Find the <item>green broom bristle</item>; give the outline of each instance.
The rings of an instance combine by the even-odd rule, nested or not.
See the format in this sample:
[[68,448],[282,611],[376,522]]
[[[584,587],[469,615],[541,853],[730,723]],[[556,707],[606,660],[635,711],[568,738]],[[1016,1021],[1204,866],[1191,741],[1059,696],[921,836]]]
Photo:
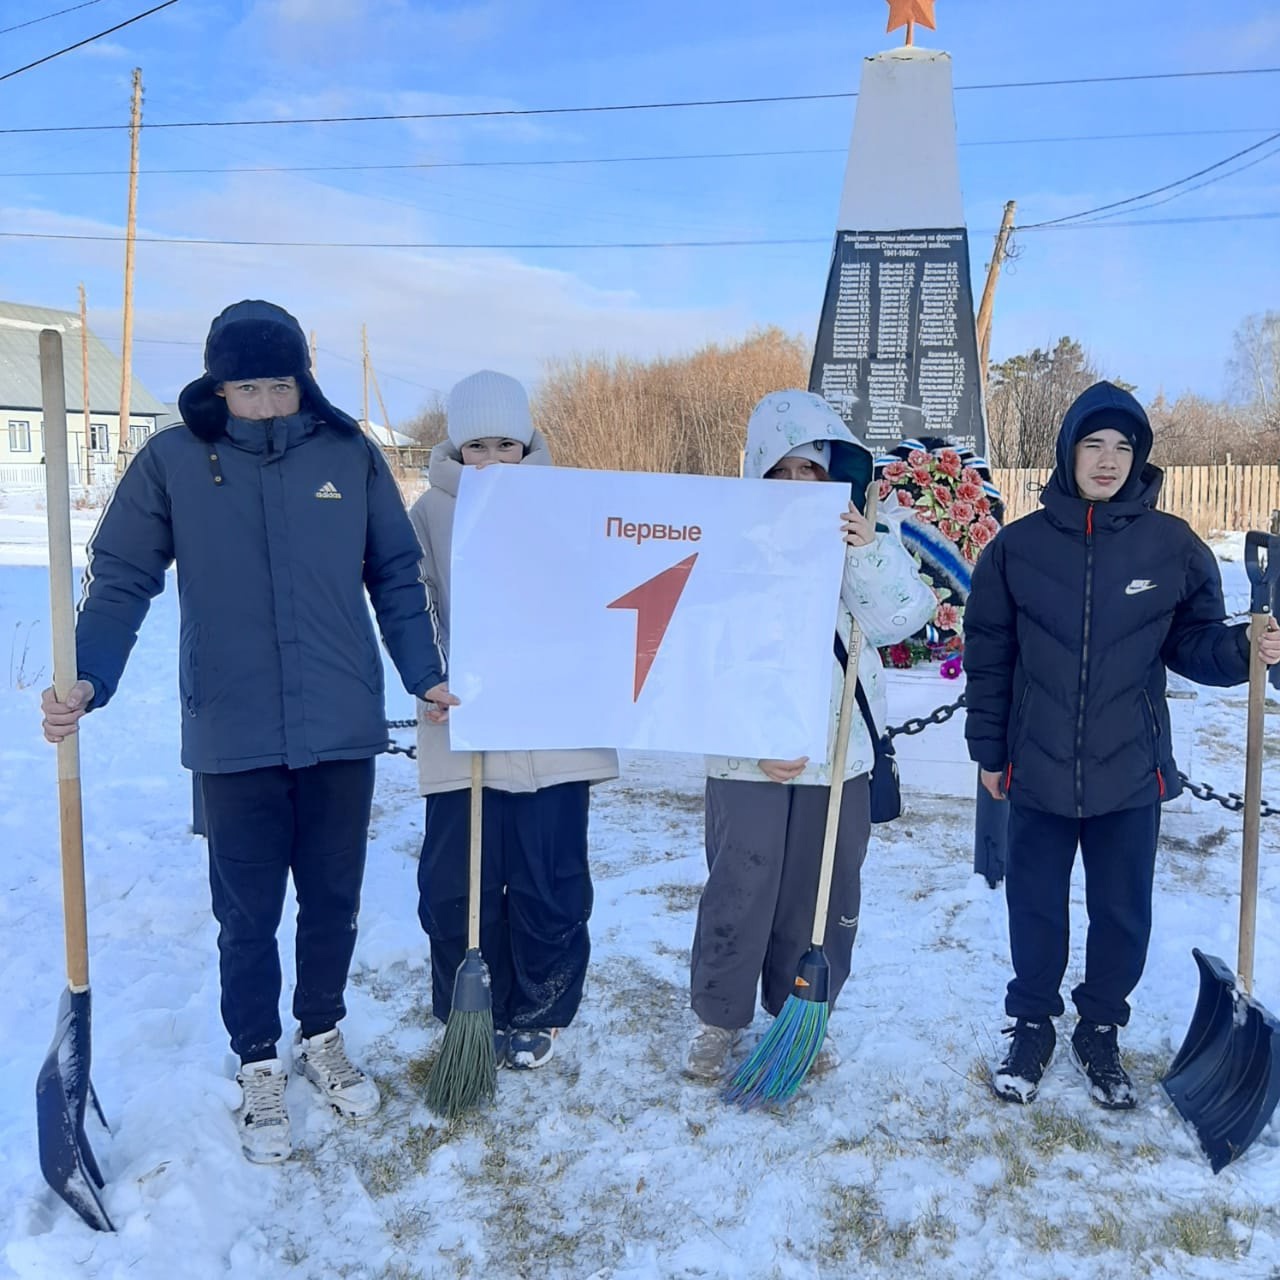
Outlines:
[[792,995],[788,997],[767,1034],[738,1069],[723,1092],[724,1100],[738,1104],[747,1109],[765,1102],[789,1100],[800,1088],[823,1044],[829,1016],[828,1002],[805,1000]]
[[426,1089],[426,1103],[432,1111],[451,1120],[477,1106],[492,1100],[496,1090],[496,1066],[492,1009],[462,1011],[455,1007],[448,1017],[439,1052],[433,1065]]

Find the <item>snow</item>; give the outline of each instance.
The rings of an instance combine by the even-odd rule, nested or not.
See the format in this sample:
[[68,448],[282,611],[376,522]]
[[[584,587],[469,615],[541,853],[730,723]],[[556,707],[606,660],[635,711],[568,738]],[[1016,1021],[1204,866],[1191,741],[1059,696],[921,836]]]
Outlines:
[[[381,758],[366,885],[345,1030],[350,1048],[380,1079],[385,1108],[365,1124],[339,1121],[298,1077],[288,1087],[297,1153],[279,1168],[252,1167],[241,1158],[230,1114],[238,1098],[218,1012],[215,929],[209,912],[204,843],[190,834],[190,779],[177,763],[176,602],[171,589],[154,604],[116,701],[81,734],[96,1082],[114,1134],[89,1127],[117,1234],[93,1234],[46,1186],[38,1169],[33,1083],[50,1041],[64,976],[54,752],[39,736],[38,699],[50,666],[42,499],[13,491],[0,497],[0,636],[10,637],[9,677],[0,689],[0,980],[7,997],[0,1009],[0,1276],[34,1280],[249,1276],[260,1278],[564,1277],[620,1280],[1017,1275],[1022,1280],[1111,1277],[1273,1277],[1280,1273],[1280,1135],[1274,1122],[1247,1154],[1216,1177],[1157,1083],[1187,1029],[1197,991],[1192,944],[1235,963],[1240,819],[1212,804],[1166,814],[1150,961],[1121,1041],[1141,1096],[1135,1113],[1103,1113],[1060,1051],[1033,1106],[1016,1108],[992,1099],[981,1074],[1003,1046],[1001,1005],[1008,964],[1003,898],[971,872],[972,799],[931,794],[925,769],[904,759],[905,817],[873,834],[853,976],[831,1024],[845,1061],[779,1111],[741,1114],[677,1073],[692,1021],[687,1005],[688,948],[703,870],[699,760],[659,755],[625,756],[622,780],[596,790],[593,807],[594,955],[583,1009],[543,1072],[500,1074],[496,1105],[450,1130],[421,1101],[422,1063],[439,1034],[429,1020],[427,947],[414,913],[422,805],[406,758]],[[1244,690],[1202,690],[1195,704],[1196,774],[1224,791],[1241,787]],[[1280,1008],[1280,826],[1264,821],[1255,990]],[[1231,609],[1248,605],[1238,536],[1221,547]],[[1076,878],[1072,964],[1063,990],[1078,980],[1083,962],[1083,897]],[[97,512],[76,511],[73,539],[82,548]],[[1270,744],[1263,794],[1280,795]],[[409,717],[410,699],[396,695],[388,716]],[[287,1010],[291,925],[283,926]],[[939,681],[937,704],[953,700],[957,688]]]

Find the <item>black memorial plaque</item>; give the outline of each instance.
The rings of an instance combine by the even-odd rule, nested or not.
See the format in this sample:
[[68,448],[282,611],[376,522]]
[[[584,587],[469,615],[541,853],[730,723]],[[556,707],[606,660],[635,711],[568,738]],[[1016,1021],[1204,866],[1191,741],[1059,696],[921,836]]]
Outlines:
[[887,232],[838,231],[821,317],[810,379],[810,390],[824,397],[863,442],[874,451],[888,450],[903,439],[932,434],[984,456],[986,447],[966,231],[962,228]]

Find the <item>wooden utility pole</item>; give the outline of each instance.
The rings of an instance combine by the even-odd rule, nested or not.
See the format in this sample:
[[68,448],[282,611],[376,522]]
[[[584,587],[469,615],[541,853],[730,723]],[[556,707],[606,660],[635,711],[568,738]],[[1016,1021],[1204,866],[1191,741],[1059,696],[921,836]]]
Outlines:
[[990,338],[995,289],[1002,264],[1006,256],[1008,238],[1012,231],[1017,202],[1010,200],[1005,205],[1001,226],[996,236],[992,259],[989,265],[987,278],[977,315],[976,326],[981,384],[985,392],[988,370]]
[[382,421],[386,429],[388,436],[386,443],[389,447],[395,444],[391,433],[391,426],[389,417],[382,397],[374,368],[370,358],[369,367],[370,377],[380,410]]
[[362,373],[363,395],[363,413],[362,426],[367,434],[369,430],[369,384],[370,366],[367,336],[367,326],[362,324],[361,334],[362,342]]
[[86,291],[82,281],[79,285],[79,306],[81,333],[82,391],[85,457],[83,483],[87,486],[92,484],[92,442],[90,416],[90,389]]
[[127,456],[131,408],[132,301],[134,274],[137,192],[142,101],[142,74],[139,67],[133,70],[133,84],[130,139],[130,163],[128,197],[123,311],[122,364],[119,440],[117,455],[117,474],[123,471]]
[[310,369],[313,379],[316,375],[317,361],[317,349],[316,330],[310,329],[309,336]]

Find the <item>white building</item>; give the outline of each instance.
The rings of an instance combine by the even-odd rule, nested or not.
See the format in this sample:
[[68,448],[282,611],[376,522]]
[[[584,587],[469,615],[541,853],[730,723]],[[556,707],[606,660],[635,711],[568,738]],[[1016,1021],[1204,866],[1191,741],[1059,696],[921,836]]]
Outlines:
[[[44,452],[41,383],[39,363],[39,334],[42,329],[53,328],[62,333],[68,419],[68,452],[72,462],[73,482],[84,482],[92,472],[114,474],[115,457],[120,448],[121,361],[90,331],[88,338],[89,400],[87,427],[83,389],[81,324],[77,313],[0,301],[0,482],[41,483]],[[169,414],[168,408],[134,378],[131,387],[127,450],[135,450]]]

